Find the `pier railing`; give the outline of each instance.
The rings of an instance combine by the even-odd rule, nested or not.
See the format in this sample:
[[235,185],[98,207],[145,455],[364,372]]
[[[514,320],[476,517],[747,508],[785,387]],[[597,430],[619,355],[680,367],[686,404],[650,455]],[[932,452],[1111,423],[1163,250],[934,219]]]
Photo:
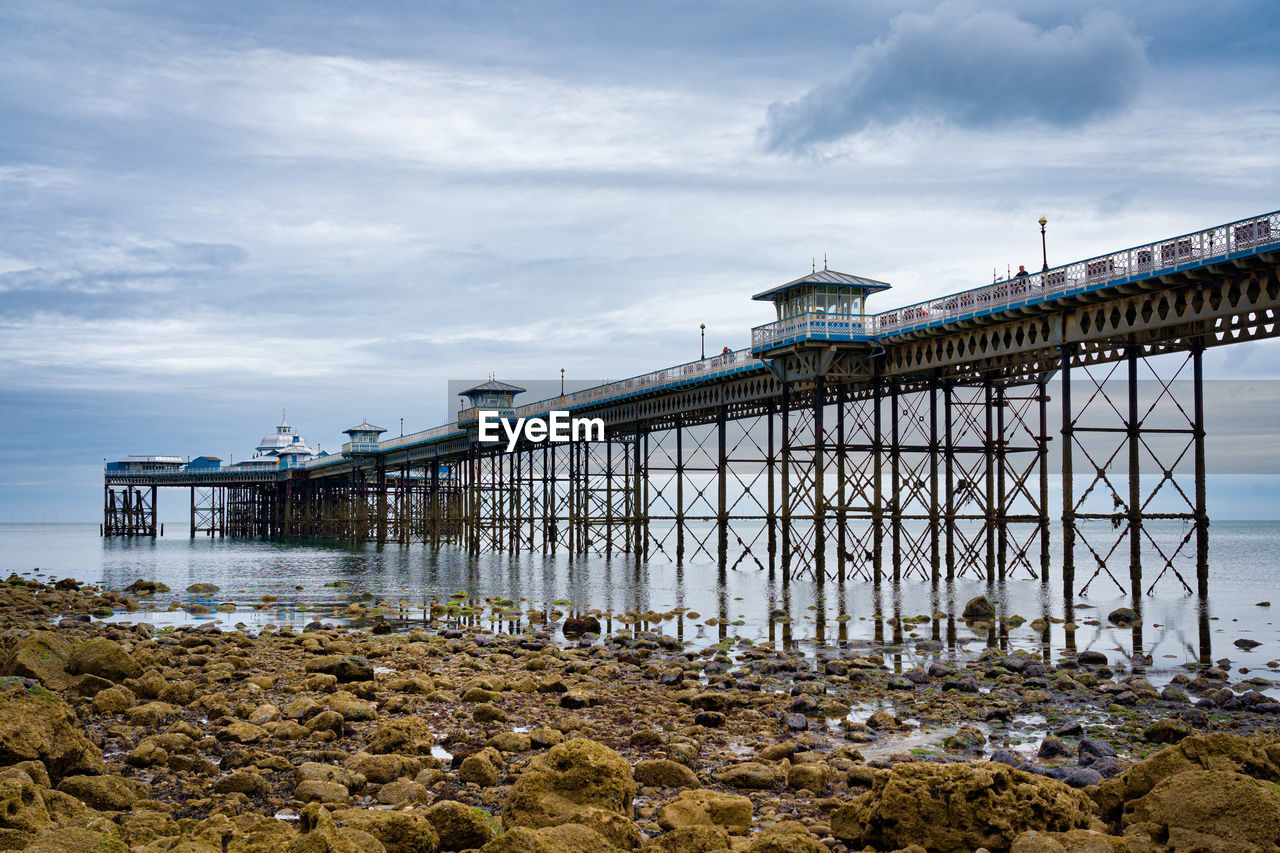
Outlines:
[[753,356],[750,349],[742,349],[687,363],[545,400],[537,401],[518,407],[514,411],[516,418],[536,416],[555,410],[567,410],[606,400],[636,395],[663,388],[674,388],[697,384],[708,379],[763,366],[763,362]]
[[806,314],[753,328],[753,349],[782,344],[795,340],[856,340],[917,330],[952,321],[989,314],[1014,306],[1043,301],[1074,292],[1095,289],[1196,266],[1274,244],[1280,247],[1280,210],[1172,238],[1161,240],[903,307],[862,318],[861,328],[849,317],[818,314]]

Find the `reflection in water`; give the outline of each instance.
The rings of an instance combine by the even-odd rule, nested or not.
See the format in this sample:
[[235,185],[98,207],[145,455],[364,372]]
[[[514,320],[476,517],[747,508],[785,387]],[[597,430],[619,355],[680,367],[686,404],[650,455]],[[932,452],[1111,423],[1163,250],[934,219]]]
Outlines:
[[[876,586],[856,580],[826,585],[770,574],[745,560],[728,569],[711,560],[676,562],[663,558],[639,563],[625,555],[609,558],[577,555],[489,554],[474,556],[449,548],[198,539],[189,541],[178,529],[163,539],[100,539],[95,525],[2,525],[4,569],[30,573],[38,565],[44,572],[122,588],[140,578],[165,582],[175,593],[158,597],[155,607],[162,611],[172,599],[193,600],[183,590],[197,582],[215,583],[222,590],[204,605],[237,604],[237,615],[227,620],[251,624],[304,620],[354,601],[386,602],[391,616],[416,614],[428,620],[430,605],[457,599],[474,605],[503,600],[515,611],[599,612],[606,631],[621,628],[615,614],[678,613],[672,624],[651,626],[702,643],[748,638],[789,648],[848,647],[869,642],[890,647],[895,668],[923,650],[922,642],[954,655],[973,641],[1000,649],[1033,648],[1046,660],[1090,648],[1104,652],[1158,669],[1212,661],[1214,640],[1227,649],[1238,634],[1222,638],[1224,628],[1270,643],[1273,649],[1256,653],[1274,657],[1275,628],[1251,602],[1271,597],[1278,572],[1273,565],[1280,526],[1215,525],[1215,547],[1223,554],[1211,579],[1219,628],[1212,627],[1210,603],[1167,591],[1135,601],[1120,591],[1093,590],[1088,598],[1064,598],[1059,587],[1034,580],[1010,580],[988,586],[985,580],[960,578],[950,582],[904,581]],[[984,625],[967,625],[961,617],[966,601],[987,594],[995,605],[997,618]],[[1135,605],[1140,619],[1121,630],[1106,622],[1112,608]],[[281,605],[249,611],[265,594],[280,597]],[[137,616],[159,622],[163,612]],[[731,613],[730,601],[743,605]]]

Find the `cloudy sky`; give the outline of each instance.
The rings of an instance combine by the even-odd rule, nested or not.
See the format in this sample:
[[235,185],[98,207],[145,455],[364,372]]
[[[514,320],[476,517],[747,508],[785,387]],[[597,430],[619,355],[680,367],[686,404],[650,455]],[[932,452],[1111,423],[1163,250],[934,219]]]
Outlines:
[[[708,324],[708,348],[741,347],[769,311],[749,294],[808,271],[811,260],[895,283],[882,308],[988,282],[994,271],[1039,263],[1038,216],[1049,217],[1049,263],[1061,263],[1280,207],[1280,12],[1272,2],[1192,2],[646,2],[199,2],[8,0],[0,5],[0,410],[7,438],[0,450],[0,520],[98,520],[101,460],[131,453],[246,455],[283,409],[310,441],[334,450],[343,428],[366,417],[396,432],[430,427],[445,419],[447,380],[477,376],[616,379],[697,357],[699,322]],[[1213,374],[1274,379],[1279,349],[1262,343],[1213,354]]]

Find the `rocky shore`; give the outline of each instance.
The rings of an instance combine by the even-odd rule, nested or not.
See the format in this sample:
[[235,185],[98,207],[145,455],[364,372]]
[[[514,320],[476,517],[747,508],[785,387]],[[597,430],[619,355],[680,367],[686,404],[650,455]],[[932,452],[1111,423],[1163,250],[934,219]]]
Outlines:
[[1163,689],[1097,651],[1061,660],[991,648],[965,661],[944,656],[910,669],[874,649],[843,650],[825,658],[743,641],[693,650],[672,636],[635,630],[597,638],[591,617],[571,622],[532,613],[537,627],[515,635],[443,623],[399,632],[382,622],[362,631],[316,623],[305,630],[227,631],[211,624],[169,630],[92,620],[109,612],[135,609],[158,588],[142,582],[125,593],[11,577],[0,589],[0,849],[39,851],[179,851],[183,853],[484,851],[490,853],[913,851],[1131,853],[1280,851],[1280,704],[1266,694],[1271,681],[1220,666],[1178,673]]

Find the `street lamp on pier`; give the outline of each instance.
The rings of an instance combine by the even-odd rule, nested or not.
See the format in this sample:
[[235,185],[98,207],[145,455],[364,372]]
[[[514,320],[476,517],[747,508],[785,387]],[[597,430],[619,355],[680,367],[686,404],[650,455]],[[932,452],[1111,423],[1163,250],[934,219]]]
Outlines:
[[562,367],[560,370],[561,375],[560,392],[560,396],[563,397],[565,392],[565,368]]
[[1048,271],[1047,256],[1047,252],[1045,240],[1045,227],[1047,223],[1046,217],[1042,216],[1039,221],[1042,239],[1042,271]]
[[700,324],[701,341],[701,359],[705,359],[705,323]]

